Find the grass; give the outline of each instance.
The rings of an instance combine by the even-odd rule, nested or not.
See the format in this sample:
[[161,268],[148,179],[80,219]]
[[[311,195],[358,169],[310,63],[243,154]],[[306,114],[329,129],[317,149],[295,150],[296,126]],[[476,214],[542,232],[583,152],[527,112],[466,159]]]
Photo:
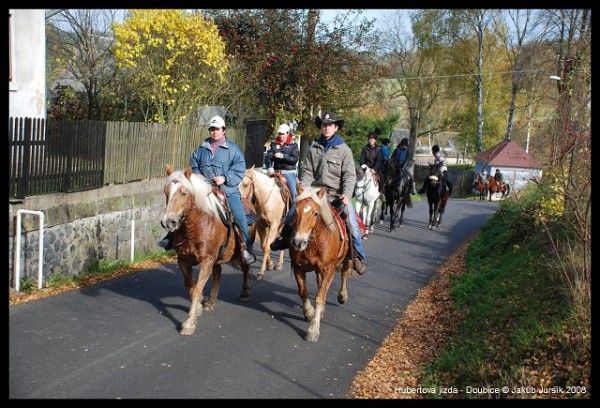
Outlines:
[[[455,306],[464,317],[455,336],[434,362],[426,368],[424,387],[453,386],[464,389],[468,386],[508,387],[512,388],[529,386],[538,391],[552,387],[585,386],[587,392],[546,394],[537,393],[527,394],[459,394],[463,398],[590,398],[591,351],[584,333],[578,329],[577,315],[568,291],[555,270],[544,266],[543,257],[548,255],[548,246],[544,234],[522,215],[522,208],[508,201],[501,206],[499,213],[488,221],[470,247],[466,257],[467,272],[454,279],[452,293]],[[448,397],[438,395],[431,398]]]
[[46,279],[42,290],[37,289],[37,280],[23,277],[20,282],[20,292],[12,294],[9,298],[9,305],[18,304],[37,299],[47,296],[78,288],[91,284],[114,278],[134,271],[140,269],[151,267],[152,264],[159,263],[171,259],[176,255],[174,250],[165,251],[161,249],[157,251],[152,251],[144,253],[135,252],[133,261],[117,260],[95,261],[82,275],[68,276],[62,273],[56,273]]

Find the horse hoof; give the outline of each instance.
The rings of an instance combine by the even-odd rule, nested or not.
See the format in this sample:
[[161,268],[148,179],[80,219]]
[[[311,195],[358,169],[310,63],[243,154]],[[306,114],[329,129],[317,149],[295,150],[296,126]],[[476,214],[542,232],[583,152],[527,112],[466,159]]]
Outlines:
[[346,296],[338,295],[338,303],[343,304],[344,304],[348,301],[348,297]]
[[182,335],[193,335],[195,331],[195,327],[182,327],[182,328],[179,333]]
[[213,311],[214,309],[215,304],[213,303],[208,303],[204,305],[202,309],[204,310],[202,311]]
[[314,342],[318,342],[319,336],[319,334],[318,333],[314,333],[308,332],[305,336],[305,340],[307,341]]
[[256,278],[256,280],[263,280],[264,276],[264,273],[257,273]]

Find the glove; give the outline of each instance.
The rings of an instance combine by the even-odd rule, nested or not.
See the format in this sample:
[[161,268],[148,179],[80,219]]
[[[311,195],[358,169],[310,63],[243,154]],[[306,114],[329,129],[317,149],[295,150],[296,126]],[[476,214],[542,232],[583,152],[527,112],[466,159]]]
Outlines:
[[277,152],[279,153],[275,153],[274,156],[276,158],[281,158],[283,157],[283,153]]
[[267,172],[269,176],[273,176],[274,174],[274,168],[269,168],[268,167]]

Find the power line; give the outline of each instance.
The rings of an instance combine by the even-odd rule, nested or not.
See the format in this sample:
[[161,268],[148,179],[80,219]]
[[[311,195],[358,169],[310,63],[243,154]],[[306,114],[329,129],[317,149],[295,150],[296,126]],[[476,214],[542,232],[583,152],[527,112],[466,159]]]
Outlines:
[[[474,73],[468,74],[459,74],[449,75],[429,76],[407,77],[397,78],[400,80],[429,79],[442,78],[450,78],[461,77],[476,76],[481,74]],[[503,74],[523,73],[528,72],[535,72],[544,71],[544,69],[532,69],[530,70],[511,71],[497,72],[485,72],[480,75],[484,76],[488,75]]]

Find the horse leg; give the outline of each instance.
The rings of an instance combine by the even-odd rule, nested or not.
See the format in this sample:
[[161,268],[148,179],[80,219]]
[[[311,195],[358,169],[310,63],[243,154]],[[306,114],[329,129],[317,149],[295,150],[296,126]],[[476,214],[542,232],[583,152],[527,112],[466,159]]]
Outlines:
[[282,270],[284,261],[284,257],[285,251],[283,250],[281,250],[279,256],[278,264],[277,265],[276,270]]
[[[214,259],[210,256],[208,256],[199,263],[200,271],[196,284],[191,289],[191,306],[186,320],[183,324],[179,334],[186,335],[191,335],[195,332],[197,319],[202,313],[201,299],[203,290],[207,280],[212,272]],[[186,266],[190,269],[186,272],[191,274],[191,266]],[[180,262],[180,268],[182,266]]]
[[429,204],[429,216],[428,229],[433,229],[434,217],[434,206],[433,204]]
[[395,229],[395,224],[396,208],[398,204],[397,204],[395,200],[394,200],[390,203],[389,208],[390,223],[389,232],[393,233]]
[[306,286],[306,275],[302,272],[300,267],[294,265],[293,268],[294,276],[296,280],[298,287],[298,294],[301,299],[303,307],[303,312],[304,316],[307,321],[312,321],[315,311],[308,297],[308,294]]
[[322,281],[315,299],[315,310],[313,318],[310,323],[308,331],[305,337],[305,340],[314,342],[318,341],[320,333],[320,321],[323,316],[324,312],[327,294],[335,273],[335,266],[327,266],[324,270],[317,273],[322,275]]
[[353,265],[353,260],[350,259],[343,262],[340,272],[341,276],[341,284],[337,299],[340,304],[345,304],[348,300],[347,284],[347,280],[348,276],[352,273]]
[[403,201],[401,205],[400,212],[399,222],[399,226],[402,227],[403,225],[403,216],[405,209],[406,205],[404,201]]
[[260,271],[257,273],[256,278],[258,280],[262,280],[266,269],[271,270],[273,265],[270,254],[270,244],[275,238],[277,230],[269,226],[267,233],[267,225],[261,219],[257,228],[261,242],[261,246],[264,256],[261,265]]
[[250,296],[250,265],[242,264],[241,267],[243,274],[242,291],[240,294],[240,301],[242,302],[246,302],[249,300]]
[[221,272],[222,270],[221,265],[217,264],[213,266],[213,270],[212,274],[213,278],[212,285],[209,297],[203,304],[203,311],[212,311],[216,303],[219,291]]

